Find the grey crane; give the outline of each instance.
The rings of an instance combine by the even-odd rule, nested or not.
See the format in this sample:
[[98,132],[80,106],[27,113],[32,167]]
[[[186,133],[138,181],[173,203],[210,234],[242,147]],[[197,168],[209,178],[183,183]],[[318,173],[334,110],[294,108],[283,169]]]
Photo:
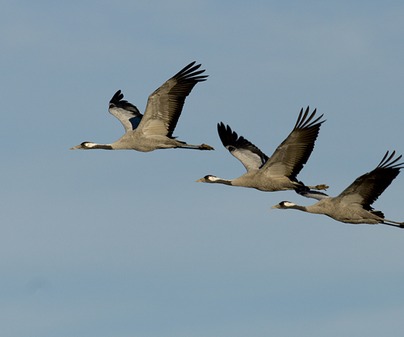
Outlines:
[[229,126],[225,126],[222,122],[217,125],[219,136],[225,148],[236,158],[243,164],[247,172],[240,177],[230,180],[211,175],[207,175],[196,182],[227,184],[226,185],[254,188],[263,191],[270,191],[293,190],[302,195],[309,197],[324,193],[310,190],[312,189],[321,190],[328,188],[326,185],[306,186],[296,178],[311,154],[321,125],[324,121],[320,121],[323,115],[316,118],[316,109],[309,115],[309,107],[304,111],[301,109],[296,123],[293,129],[286,139],[277,147],[271,157],[267,156],[256,146],[242,136],[238,136]]
[[144,115],[143,116],[134,105],[123,99],[124,96],[119,89],[109,102],[109,112],[117,118],[122,124],[125,130],[125,134],[115,142],[108,144],[99,144],[92,142],[84,142],[71,148],[85,150],[94,149],[117,150],[130,149],[145,152],[153,151],[157,149],[174,148],[180,148],[204,150],[214,150],[211,146],[205,144],[197,145],[186,144],[188,143],[178,140],[172,135],[181,113],[186,98],[197,83],[207,80],[208,75],[200,75],[206,70],[198,70],[201,65],[193,62],[185,67],[163,84],[149,96]]
[[404,163],[397,162],[403,157],[401,155],[395,158],[395,150],[390,155],[388,150],[382,160],[375,169],[359,177],[336,197],[321,196],[316,196],[319,201],[311,206],[300,206],[288,201],[283,201],[271,208],[284,209],[295,209],[310,213],[326,215],[340,222],[355,224],[384,224],[404,228],[404,222],[399,222],[386,219],[381,211],[374,210],[371,206],[396,177],[404,166]]

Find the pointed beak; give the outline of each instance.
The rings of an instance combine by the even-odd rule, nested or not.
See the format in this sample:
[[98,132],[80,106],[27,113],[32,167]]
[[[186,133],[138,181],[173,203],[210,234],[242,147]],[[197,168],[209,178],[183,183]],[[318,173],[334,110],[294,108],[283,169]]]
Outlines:
[[82,145],[80,144],[78,145],[77,145],[73,147],[70,148],[70,150],[81,149],[82,147]]
[[280,209],[280,208],[279,204],[275,204],[277,205],[274,205],[270,208],[273,209]]
[[195,181],[196,182],[203,182],[203,178],[201,178]]

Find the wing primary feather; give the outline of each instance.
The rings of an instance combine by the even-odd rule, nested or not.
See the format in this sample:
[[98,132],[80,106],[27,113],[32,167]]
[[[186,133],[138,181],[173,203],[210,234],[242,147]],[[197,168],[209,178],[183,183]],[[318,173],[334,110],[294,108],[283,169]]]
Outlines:
[[111,99],[109,103],[109,112],[117,118],[121,122],[124,127],[126,132],[136,129],[141,120],[143,116],[139,111],[136,106],[127,101],[123,99],[124,95],[122,94],[121,90],[118,90]]
[[389,152],[388,150],[379,164],[378,164],[377,168],[398,168],[404,164],[402,163],[397,163],[402,157],[402,155],[399,156],[392,161],[391,161],[395,154],[395,152],[394,150],[389,157],[388,154],[389,156]]
[[109,103],[115,104],[119,102],[124,96],[121,92],[121,90],[118,90],[113,96],[110,101]]
[[401,155],[394,159],[395,151],[391,153],[387,151],[377,167],[371,171],[360,176],[349,186],[341,193],[339,197],[360,203],[365,209],[370,211],[373,210],[371,206],[397,176],[404,167],[404,162],[398,162],[402,157]]
[[[303,108],[301,108],[298,118],[294,127],[294,129],[310,128],[312,126],[318,122],[323,116],[323,114],[319,116],[314,120],[313,119],[316,114],[317,110],[318,109],[314,109],[312,113],[311,113],[309,117],[307,117],[309,113],[309,105],[304,112]],[[325,122],[325,120],[321,122],[321,123]]]
[[141,116],[141,114],[135,105],[134,105],[126,100],[123,99],[124,97],[123,93],[119,89],[113,96],[110,101],[110,108],[113,107],[121,108],[130,112],[137,116]]
[[297,176],[310,157],[321,126],[326,121],[321,119],[323,115],[316,117],[317,108],[309,116],[310,109],[308,106],[305,110],[301,108],[297,121],[293,129],[286,139],[278,146],[272,155],[265,164],[264,170],[268,170],[268,175],[285,175],[295,181]]
[[197,83],[206,80],[209,75],[203,75],[206,69],[198,69],[202,66],[194,61],[187,65],[165,82],[151,94],[149,96],[148,101],[143,118],[138,127],[139,130],[143,130],[147,133],[157,133],[174,139],[173,132],[176,126],[182,111],[185,100]]
[[[172,78],[178,79],[183,78],[189,80],[200,82],[200,81],[204,81],[207,79],[208,75],[197,76],[199,75],[206,71],[204,69],[197,71],[196,70],[200,68],[202,64],[199,64],[195,65],[196,61],[193,61],[182,69],[176,74]],[[187,76],[190,75],[192,76]]]
[[219,136],[224,147],[228,149],[228,151],[242,163],[248,171],[254,169],[258,169],[262,167],[266,162],[268,160],[268,156],[265,154],[256,146],[242,136],[240,136],[234,131],[233,131],[229,125],[226,126],[223,122],[217,123],[217,128]]
[[389,151],[387,151],[381,161],[377,167],[382,167],[391,160],[392,156],[394,156],[395,152],[394,150],[393,152],[390,156],[391,157],[388,157],[389,155]]
[[303,108],[301,108],[299,115],[294,128],[297,129],[295,128],[301,127],[301,124],[304,123],[305,120],[309,112],[309,107],[307,107],[303,114]]

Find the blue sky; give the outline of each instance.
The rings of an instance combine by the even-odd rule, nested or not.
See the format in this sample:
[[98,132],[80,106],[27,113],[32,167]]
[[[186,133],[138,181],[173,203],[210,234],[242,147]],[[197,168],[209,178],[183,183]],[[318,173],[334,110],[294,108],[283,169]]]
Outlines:
[[[0,259],[0,313],[3,336],[14,337],[104,337],[313,336],[401,336],[404,329],[404,231],[386,226],[356,226],[339,223],[325,217],[290,211],[270,210],[270,206],[284,199],[307,205],[312,202],[291,192],[268,193],[219,185],[197,184],[195,180],[209,173],[228,178],[242,175],[244,168],[222,147],[216,132],[216,124],[222,120],[269,155],[291,130],[301,107],[317,108],[326,117],[312,156],[298,177],[308,184],[329,183],[329,194],[336,195],[360,175],[374,168],[388,149],[404,153],[402,126],[404,121],[403,106],[404,5],[394,1],[323,2],[273,1],[156,1],[6,2],[0,12],[2,123],[2,165]],[[187,100],[174,135],[190,143],[205,142],[215,147],[215,151],[162,150],[149,153],[126,151],[68,151],[70,147],[86,140],[106,143],[116,140],[123,132],[121,124],[107,112],[108,101],[119,88],[127,99],[143,110],[149,94],[193,59],[202,64],[210,78],[196,86]],[[399,176],[374,205],[392,220],[404,220],[402,196],[404,177]]]

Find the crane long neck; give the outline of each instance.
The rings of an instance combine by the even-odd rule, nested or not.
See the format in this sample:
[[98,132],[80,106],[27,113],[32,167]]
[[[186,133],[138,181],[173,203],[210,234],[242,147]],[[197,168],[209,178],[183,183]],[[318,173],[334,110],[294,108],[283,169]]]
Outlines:
[[304,212],[308,212],[308,210],[306,206],[296,205],[292,205],[294,206],[289,206],[289,208],[299,210]]
[[115,148],[110,144],[95,144],[90,148],[93,149],[101,149],[108,150],[112,150]]
[[217,178],[219,177],[215,178],[213,181],[212,179],[212,183],[218,183],[228,185],[233,185],[232,181],[230,180],[225,179],[221,178]]

